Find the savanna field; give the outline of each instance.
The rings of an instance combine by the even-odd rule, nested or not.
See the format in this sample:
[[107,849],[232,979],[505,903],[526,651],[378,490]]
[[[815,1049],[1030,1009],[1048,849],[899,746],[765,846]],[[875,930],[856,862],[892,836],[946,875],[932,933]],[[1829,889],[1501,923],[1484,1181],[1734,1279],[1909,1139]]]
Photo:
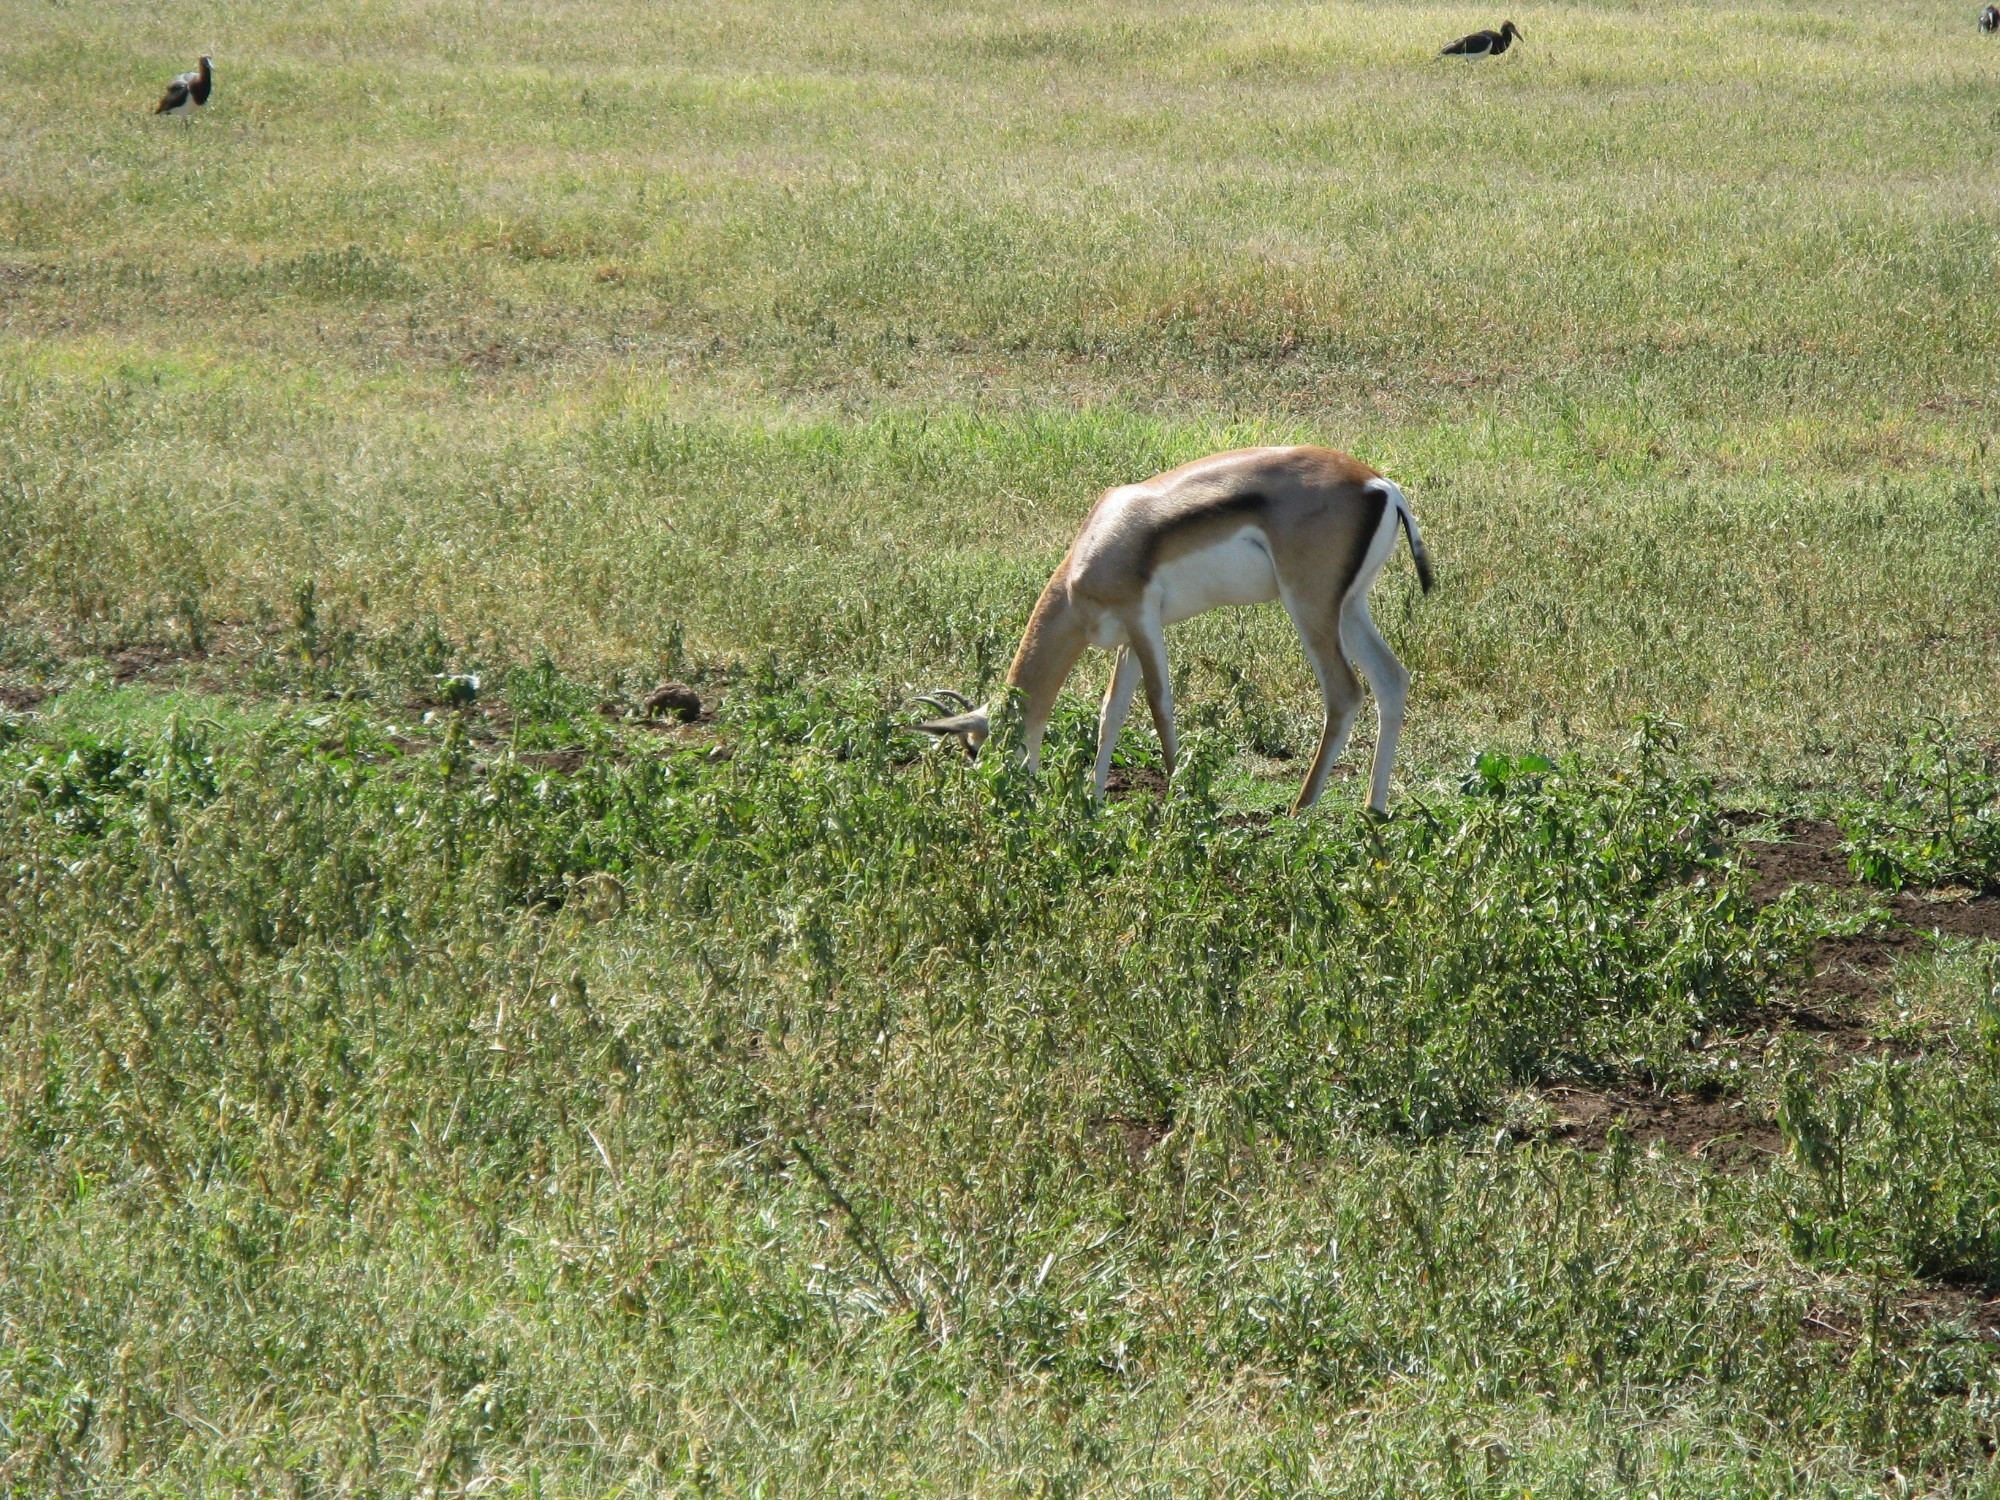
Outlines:
[[[2000,51],[1969,4],[1518,5],[1516,48],[1480,64],[1435,60],[1440,44],[1504,15],[1426,4],[918,4],[0,3],[0,1496],[1974,1496],[2000,1493]],[[1317,810],[1285,818],[1319,728],[1314,678],[1276,605],[1203,616],[1170,636],[1184,744],[1171,785],[1140,712],[1102,808],[1088,796],[1101,653],[1070,683],[1038,779],[910,733],[916,692],[994,690],[1038,592],[1098,492],[1222,447],[1325,442],[1402,483],[1440,573],[1424,596],[1400,547],[1373,610],[1415,680],[1389,819],[1360,812],[1371,715]],[[187,124],[150,113],[163,83],[210,52],[217,86]],[[699,695],[699,718],[647,712],[666,681]]]

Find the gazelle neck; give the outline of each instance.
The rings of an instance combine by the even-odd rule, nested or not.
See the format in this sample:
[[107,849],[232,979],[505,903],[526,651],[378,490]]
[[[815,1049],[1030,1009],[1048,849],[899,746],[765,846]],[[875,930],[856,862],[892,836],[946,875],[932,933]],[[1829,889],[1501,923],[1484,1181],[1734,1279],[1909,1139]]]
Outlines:
[[1062,686],[1087,644],[1086,626],[1081,614],[1069,597],[1067,558],[1039,598],[1006,679],[1007,686],[1019,691],[1024,746],[1029,769],[1038,768],[1041,743]]

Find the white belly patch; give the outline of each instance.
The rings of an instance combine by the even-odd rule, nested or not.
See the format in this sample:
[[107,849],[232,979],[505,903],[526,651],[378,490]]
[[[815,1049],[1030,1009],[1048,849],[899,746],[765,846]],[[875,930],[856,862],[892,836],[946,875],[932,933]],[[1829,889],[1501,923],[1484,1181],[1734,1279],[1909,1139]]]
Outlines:
[[1158,591],[1162,624],[1171,624],[1217,607],[1263,603],[1280,597],[1277,576],[1260,530],[1247,528],[1228,539],[1162,564],[1154,573],[1152,587]]

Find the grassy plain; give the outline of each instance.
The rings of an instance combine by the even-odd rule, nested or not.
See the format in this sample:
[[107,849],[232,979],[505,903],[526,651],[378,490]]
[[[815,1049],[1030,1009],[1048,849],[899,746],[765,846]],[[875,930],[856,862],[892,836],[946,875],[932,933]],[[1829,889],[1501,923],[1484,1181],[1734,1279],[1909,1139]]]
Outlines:
[[[1430,5],[409,4],[12,6],[0,28],[0,698],[7,884],[0,913],[0,1494],[1986,1494],[2000,1412],[2000,976],[1991,942],[1908,940],[1819,1035],[1783,1019],[1808,970],[1873,928],[1891,889],[2000,889],[1991,738],[1999,731],[2000,47],[1939,6],[1527,5],[1518,53],[1472,69],[1429,59],[1439,41],[1499,18]],[[1272,610],[1189,624],[1174,644],[1194,754],[1174,797],[1084,806],[1088,682],[1064,710],[1044,784],[911,753],[890,712],[911,686],[988,684],[1095,491],[1218,446],[1300,437],[1352,450],[1404,482],[1441,569],[1421,602],[1399,562],[1376,611],[1416,678],[1399,817],[1261,821],[1296,780],[1314,695],[1287,626]],[[1735,808],[1832,817],[1872,887],[1755,901]],[[1564,1125],[1565,1098],[1697,1102],[1726,1124],[1706,1154]],[[662,735],[594,712],[669,674],[722,699],[716,723]],[[146,115],[159,83],[213,51],[218,96],[187,130]],[[1460,787],[1470,751],[1559,755],[1553,774],[1500,760]],[[463,712],[439,678],[480,676]]]

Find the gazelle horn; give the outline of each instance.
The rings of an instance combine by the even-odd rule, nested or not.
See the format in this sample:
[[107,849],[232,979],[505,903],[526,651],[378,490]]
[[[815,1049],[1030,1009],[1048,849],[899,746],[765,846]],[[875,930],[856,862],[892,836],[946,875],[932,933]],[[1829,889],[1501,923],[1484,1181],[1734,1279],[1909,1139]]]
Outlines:
[[[916,730],[940,737],[956,736],[969,754],[976,754],[979,742],[990,732],[989,713],[983,708],[971,708],[966,699],[957,693],[942,692],[937,695],[924,695],[915,700],[947,712],[946,717],[922,722],[911,726]],[[966,706],[966,711],[953,714],[948,711],[951,706],[941,699],[949,697]]]

